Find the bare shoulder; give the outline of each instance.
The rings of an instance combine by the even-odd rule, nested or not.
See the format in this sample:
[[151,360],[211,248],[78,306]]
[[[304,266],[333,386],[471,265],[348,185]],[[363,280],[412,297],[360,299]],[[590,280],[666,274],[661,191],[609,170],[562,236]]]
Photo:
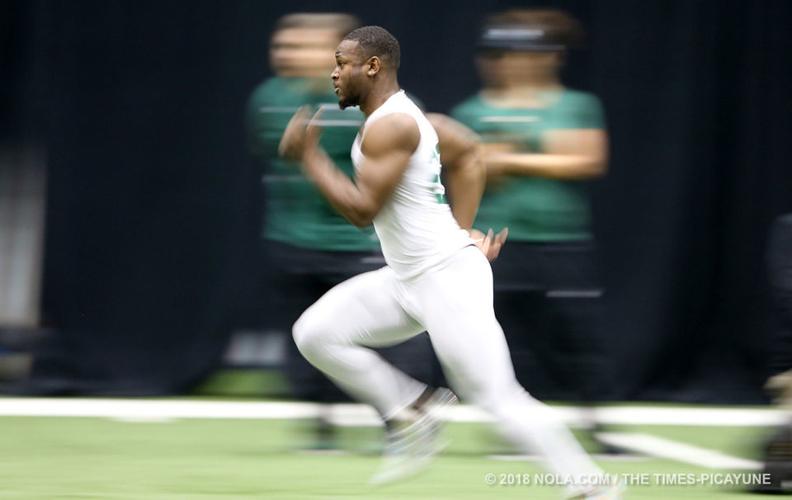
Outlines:
[[447,115],[440,113],[427,113],[426,116],[439,135],[458,137],[464,138],[468,140],[476,140],[478,136],[475,132],[465,125]]
[[414,152],[420,141],[420,132],[415,119],[407,113],[392,113],[383,117],[367,127],[365,139],[362,146],[364,154],[381,154],[385,152],[396,150]]
[[448,160],[452,160],[460,154],[475,148],[480,141],[478,135],[472,130],[463,124],[452,118],[446,115],[437,113],[430,113],[426,116],[437,133],[440,146],[441,154],[445,154],[444,162]]
[[447,115],[440,113],[426,113],[426,117],[435,129],[445,129],[450,128],[465,127]]

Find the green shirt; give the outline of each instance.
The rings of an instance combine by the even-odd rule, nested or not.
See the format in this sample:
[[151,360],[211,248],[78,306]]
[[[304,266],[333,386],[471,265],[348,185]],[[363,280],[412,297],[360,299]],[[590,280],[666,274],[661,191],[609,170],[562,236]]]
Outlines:
[[[585,183],[580,181],[570,181],[527,176],[508,176],[500,182],[487,187],[476,220],[476,226],[484,229],[509,227],[509,238],[518,241],[570,241],[590,238],[590,209]],[[562,90],[550,105],[540,108],[508,108],[494,106],[477,94],[452,109],[452,116],[481,135],[483,141],[515,144],[520,152],[543,153],[542,134],[552,130],[605,128],[601,105],[595,96],[580,91]]]
[[311,80],[294,78],[271,78],[257,87],[249,99],[247,110],[247,124],[250,148],[254,155],[265,161],[269,167],[263,178],[266,206],[264,237],[306,249],[336,251],[365,251],[380,248],[372,227],[361,230],[351,225],[333,209],[313,183],[306,179],[297,164],[280,159],[277,154],[277,147],[288,122],[300,106],[309,105],[314,109],[323,104],[328,105],[321,118],[324,123],[321,144],[338,167],[351,177],[354,173],[349,151],[364,116],[358,109],[339,110],[336,98],[329,83],[325,86]]

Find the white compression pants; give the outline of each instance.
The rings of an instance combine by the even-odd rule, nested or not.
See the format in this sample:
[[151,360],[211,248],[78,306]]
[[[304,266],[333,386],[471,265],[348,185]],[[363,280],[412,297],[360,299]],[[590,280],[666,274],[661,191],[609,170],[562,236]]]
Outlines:
[[416,400],[426,387],[394,367],[369,348],[393,345],[426,330],[453,390],[465,401],[475,404],[493,416],[501,433],[521,450],[540,454],[545,460],[550,472],[568,477],[590,477],[601,473],[552,409],[530,396],[517,382],[503,332],[494,314],[492,273],[489,263],[475,246],[467,246],[440,265],[411,280],[400,281],[389,267],[357,276],[336,286],[303,313],[293,328],[294,341],[305,358],[355,398],[371,404],[387,419]]

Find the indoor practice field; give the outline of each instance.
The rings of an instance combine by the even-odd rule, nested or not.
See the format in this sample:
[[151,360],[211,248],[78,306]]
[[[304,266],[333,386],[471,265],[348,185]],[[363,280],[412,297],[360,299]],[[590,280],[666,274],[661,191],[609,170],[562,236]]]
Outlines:
[[[561,488],[546,485],[557,479],[543,472],[531,457],[518,457],[465,407],[457,407],[445,432],[451,444],[426,471],[408,481],[381,487],[368,486],[367,481],[379,464],[381,432],[373,423],[367,408],[356,405],[339,405],[336,420],[341,426],[340,449],[329,452],[305,451],[309,444],[306,422],[314,405],[188,400],[93,400],[1,398],[0,403],[0,440],[3,452],[0,456],[0,498],[44,498],[183,499],[284,498],[383,498],[560,498]],[[764,497],[747,493],[733,483],[750,483],[762,475],[757,460],[760,444],[780,414],[771,410],[743,408],[716,409],[697,406],[611,406],[609,420],[616,422],[632,416],[655,415],[655,420],[671,415],[675,425],[607,425],[607,433],[644,446],[644,453],[631,452],[615,457],[597,455],[597,461],[608,473],[618,475],[629,485],[625,498],[723,498]],[[691,416],[697,425],[679,425]],[[700,424],[710,418],[716,425]],[[558,407],[570,413],[574,408]],[[658,458],[670,454],[677,458]]]
[[792,0],[478,0],[474,1],[290,0],[90,1],[0,0],[0,500],[374,500],[563,499],[567,500],[792,498],[792,63]]

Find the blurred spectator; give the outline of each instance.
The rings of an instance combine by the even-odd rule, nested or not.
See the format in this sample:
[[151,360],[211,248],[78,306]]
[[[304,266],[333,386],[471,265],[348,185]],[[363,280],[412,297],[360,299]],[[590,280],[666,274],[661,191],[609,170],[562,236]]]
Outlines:
[[[771,369],[774,374],[792,369],[792,213],[778,218],[772,226],[768,248],[768,256],[767,260],[772,302],[776,327],[775,340],[771,355]],[[792,388],[789,393],[792,404]]]
[[517,371],[529,389],[548,386],[563,387],[563,395],[589,402],[607,397],[608,386],[597,325],[601,290],[595,266],[589,198],[585,181],[601,176],[606,172],[607,138],[602,108],[598,99],[591,94],[566,88],[559,78],[567,47],[579,41],[581,33],[576,21],[562,12],[550,10],[513,10],[491,16],[485,23],[478,44],[476,62],[484,88],[454,108],[451,115],[475,131],[483,140],[481,156],[487,167],[488,183],[475,224],[480,230],[509,228],[509,239],[493,267],[496,295],[496,310],[509,339]]
[[756,491],[769,493],[792,492],[792,433],[792,213],[776,219],[771,229],[768,246],[767,264],[773,310],[774,329],[770,349],[770,361],[771,375],[766,387],[775,394],[777,402],[788,414],[787,424],[780,427],[764,445],[764,472],[770,474],[771,479],[769,484],[758,487]]
[[[261,83],[250,96],[247,117],[250,149],[267,165],[263,183],[265,202],[262,255],[265,272],[264,287],[270,288],[271,300],[264,304],[267,325],[287,334],[301,312],[336,283],[376,265],[378,244],[371,228],[362,231],[350,225],[331,208],[317,190],[300,172],[298,166],[278,158],[277,145],[290,118],[300,106],[308,105],[314,108],[324,105],[337,107],[329,77],[333,67],[335,47],[344,35],[359,24],[354,17],[343,14],[291,14],[279,19],[270,41],[270,63],[275,76]],[[330,401],[341,397],[333,385],[301,357],[289,335],[287,345],[286,375],[297,398],[317,401]],[[323,145],[338,164],[350,175],[352,166],[347,154],[363,116],[358,111],[330,112],[337,121],[323,137]],[[332,447],[332,429],[327,418],[320,418],[316,447]]]
[[[291,339],[291,327],[301,313],[335,285],[353,276],[382,267],[384,263],[373,228],[357,229],[336,213],[314,185],[300,171],[300,166],[277,157],[277,146],[289,120],[300,106],[307,105],[314,109],[325,108],[321,122],[323,129],[321,144],[336,164],[352,177],[353,168],[349,152],[364,115],[355,107],[340,111],[330,77],[335,64],[334,52],[342,37],[360,24],[354,16],[338,13],[300,13],[285,16],[278,21],[270,41],[270,63],[275,75],[259,85],[248,100],[247,119],[250,150],[267,165],[263,181],[265,201],[265,223],[263,231],[264,304],[266,325],[283,332],[287,337],[286,374],[295,397],[320,403],[347,399],[328,379],[304,360]],[[432,376],[428,342],[423,335],[403,345],[387,349],[383,353],[390,361],[411,373],[422,370]],[[334,448],[333,432],[326,406],[325,415],[319,420],[317,448]]]

